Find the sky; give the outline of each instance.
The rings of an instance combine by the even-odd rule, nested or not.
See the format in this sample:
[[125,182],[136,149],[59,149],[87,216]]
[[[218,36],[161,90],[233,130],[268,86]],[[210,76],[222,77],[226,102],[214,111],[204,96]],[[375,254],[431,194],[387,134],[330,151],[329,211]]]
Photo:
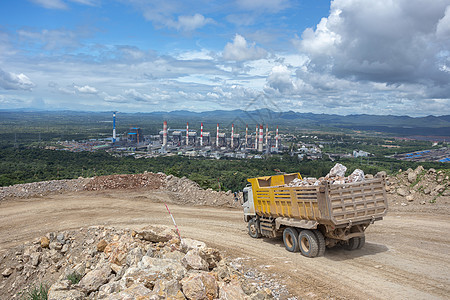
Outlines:
[[199,0],[195,1],[167,0],[163,1],[125,0],[16,0],[0,2],[0,109],[28,108],[50,110],[145,112],[184,110],[197,111],[268,108],[278,112],[289,111],[347,115],[352,114],[402,115],[417,116],[450,114],[450,0],[337,0],[333,1],[315,0],[300,1],[288,0],[241,0],[233,1]]

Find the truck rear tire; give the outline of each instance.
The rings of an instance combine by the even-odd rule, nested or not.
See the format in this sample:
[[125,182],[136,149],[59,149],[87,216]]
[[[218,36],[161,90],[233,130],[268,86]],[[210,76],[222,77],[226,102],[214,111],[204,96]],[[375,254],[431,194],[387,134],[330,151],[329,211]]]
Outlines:
[[360,245],[360,237],[353,237],[355,238],[350,238],[346,244],[344,246],[345,249],[351,251],[358,249],[359,243]]
[[259,221],[255,219],[257,218],[253,218],[249,220],[248,225],[248,231],[249,235],[253,238],[260,238],[261,236]]
[[312,231],[308,230],[302,230],[299,235],[299,238],[298,238],[300,246],[300,250],[303,256],[310,257],[310,258],[318,256],[319,250],[319,244],[317,236]]
[[321,231],[319,230],[315,230],[313,231],[316,236],[318,243],[318,252],[317,256],[323,256],[325,252],[326,246],[325,239]]
[[365,236],[361,237],[359,237],[359,243],[357,249],[361,249],[365,244]]
[[288,251],[293,252],[299,252],[299,248],[298,233],[296,229],[291,227],[288,227],[284,229],[283,234],[283,241],[285,246]]

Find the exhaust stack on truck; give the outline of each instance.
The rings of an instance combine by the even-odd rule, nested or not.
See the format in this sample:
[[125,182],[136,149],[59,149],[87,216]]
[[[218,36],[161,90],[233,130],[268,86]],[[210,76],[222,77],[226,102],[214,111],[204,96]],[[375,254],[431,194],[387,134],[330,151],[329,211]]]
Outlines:
[[248,179],[251,184],[244,188],[244,219],[248,224],[249,235],[254,238],[283,236],[283,240],[287,250],[293,252],[301,251],[302,255],[309,257],[323,256],[326,247],[331,247],[340,244],[349,250],[359,249],[365,245],[365,229],[375,221],[381,220],[386,214],[388,206],[385,188],[385,177],[381,176],[357,182],[338,184],[332,184],[328,181],[324,180],[317,185],[303,186],[290,186],[291,182],[302,180],[300,173],[287,174],[261,177]]

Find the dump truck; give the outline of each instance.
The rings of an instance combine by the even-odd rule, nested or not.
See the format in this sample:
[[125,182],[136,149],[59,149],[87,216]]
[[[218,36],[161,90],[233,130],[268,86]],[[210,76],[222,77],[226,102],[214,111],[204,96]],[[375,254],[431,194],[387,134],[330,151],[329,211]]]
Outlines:
[[371,179],[351,183],[333,184],[329,181],[323,180],[316,185],[306,186],[288,186],[295,178],[302,180],[300,173],[293,173],[253,178],[248,179],[249,184],[243,189],[243,199],[244,219],[248,224],[248,232],[251,237],[256,238],[264,237],[273,238],[282,236],[285,247],[288,251],[298,252],[307,257],[323,256],[326,248],[341,245],[348,250],[354,250],[362,248],[365,243],[365,231],[370,224],[382,219],[386,215],[388,207],[385,186],[385,176],[380,174]]

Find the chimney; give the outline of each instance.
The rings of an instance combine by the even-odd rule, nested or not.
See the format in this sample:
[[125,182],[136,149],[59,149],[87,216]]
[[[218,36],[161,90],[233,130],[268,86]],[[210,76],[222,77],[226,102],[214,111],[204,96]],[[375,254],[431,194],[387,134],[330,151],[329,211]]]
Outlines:
[[255,141],[255,150],[259,149],[258,148],[258,123],[256,126]]
[[259,134],[259,140],[258,147],[258,151],[262,152],[263,150],[263,125],[260,125]]
[[165,147],[167,144],[167,121],[164,121],[163,126],[163,146]]
[[117,142],[116,141],[116,128],[115,124],[116,120],[116,112],[113,112],[113,143]]
[[186,146],[188,146],[189,142],[189,124],[187,121],[186,134]]
[[246,149],[248,147],[247,143],[248,145],[248,123],[246,126],[245,144]]
[[216,146],[218,149],[219,145],[219,123],[217,123],[217,127],[216,142]]
[[234,124],[232,124],[231,137],[231,148],[234,148]]
[[203,121],[201,124],[200,139],[200,146],[203,146]]
[[266,148],[268,148],[268,124],[266,124],[266,135],[265,140]]
[[276,142],[275,147],[278,148],[278,137],[279,139],[278,131],[278,127],[277,125],[276,132]]

